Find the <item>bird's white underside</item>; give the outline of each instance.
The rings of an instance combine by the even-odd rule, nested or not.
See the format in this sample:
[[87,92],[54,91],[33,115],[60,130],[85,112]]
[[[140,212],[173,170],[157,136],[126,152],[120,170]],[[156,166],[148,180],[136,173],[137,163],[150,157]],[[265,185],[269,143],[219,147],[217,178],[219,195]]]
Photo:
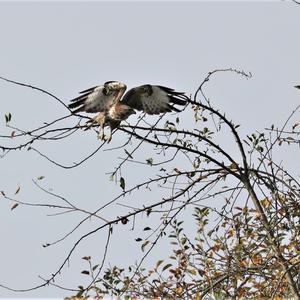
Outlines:
[[[142,104],[144,111],[153,114],[157,114],[167,108],[170,101],[167,93],[158,87],[156,86],[152,86],[152,94],[148,96],[145,94],[141,95],[140,100]],[[102,111],[109,106],[112,105],[115,99],[115,95],[107,95],[107,96],[103,94],[103,86],[97,86],[93,92],[89,94],[85,102],[86,110]],[[109,114],[114,116],[115,112],[113,107],[109,113]]]
[[112,104],[115,98],[115,95],[109,95],[107,96],[102,93],[104,86],[99,86],[94,89],[94,90],[88,97],[85,103],[87,109],[91,109],[99,111],[103,111],[111,101],[111,105]]

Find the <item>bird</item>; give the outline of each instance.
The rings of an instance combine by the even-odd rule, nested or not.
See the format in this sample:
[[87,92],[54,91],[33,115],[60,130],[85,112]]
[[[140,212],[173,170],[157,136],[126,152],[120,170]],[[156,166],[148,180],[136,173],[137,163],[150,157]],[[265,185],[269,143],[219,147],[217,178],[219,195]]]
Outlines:
[[[95,86],[80,92],[78,97],[71,100],[68,106],[72,113],[76,114],[80,112],[95,113],[99,113],[90,120],[90,125],[86,128],[90,128],[93,124],[98,123],[100,127],[98,137],[101,141],[106,139],[109,143],[112,138],[112,131],[117,128],[123,120],[125,120],[131,115],[136,113],[136,111],[142,111],[147,114],[152,115],[157,115],[163,113],[175,111],[176,113],[181,111],[173,105],[185,106],[188,98],[183,92],[178,92],[171,88],[159,85],[146,84],[132,88],[125,93],[127,87],[124,83],[117,81],[108,81],[101,85]],[[104,126],[110,126],[110,135],[106,138],[104,134]]]

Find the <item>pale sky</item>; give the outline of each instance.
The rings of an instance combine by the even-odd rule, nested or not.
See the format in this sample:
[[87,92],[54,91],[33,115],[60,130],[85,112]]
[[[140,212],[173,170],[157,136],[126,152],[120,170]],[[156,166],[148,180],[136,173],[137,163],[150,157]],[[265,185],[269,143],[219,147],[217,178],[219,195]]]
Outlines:
[[[80,91],[109,80],[120,80],[130,88],[145,83],[165,85],[192,94],[208,73],[215,69],[231,67],[253,73],[251,80],[230,73],[218,74],[207,86],[206,91],[211,101],[237,123],[242,124],[241,133],[248,134],[274,124],[282,125],[294,107],[300,103],[300,92],[292,86],[300,84],[299,52],[300,6],[288,1],[258,2],[186,2],[60,2],[0,2],[0,76],[37,86],[54,94],[66,103]],[[26,289],[41,283],[38,275],[47,278],[54,273],[74,243],[80,236],[96,226],[97,222],[90,222],[65,241],[45,249],[42,244],[56,240],[73,228],[82,217],[79,213],[48,217],[49,209],[20,206],[11,212],[11,202],[0,199],[0,226],[1,244],[0,267],[0,283],[15,289]],[[22,201],[37,203],[49,203],[54,199],[38,190],[31,181],[39,176],[45,176],[42,185],[87,210],[94,210],[110,200],[120,192],[119,186],[109,180],[107,173],[111,171],[125,151],[102,151],[78,168],[67,170],[56,167],[32,151],[23,150],[10,153],[0,160],[0,190]],[[5,126],[4,113],[12,112],[12,125],[28,130],[62,116],[67,113],[63,106],[46,95],[35,91],[0,81],[0,98],[1,104],[0,129],[2,135],[11,132]],[[35,143],[35,147],[59,162],[68,165],[80,160],[99,146],[95,131],[79,132],[70,139],[60,142]],[[65,268],[55,283],[70,288],[86,283],[86,276],[79,273],[86,267],[81,257],[88,254],[100,260],[107,232],[100,232],[87,240],[79,246],[72,257],[69,268]],[[126,266],[135,262],[142,254],[134,240],[140,233],[130,231],[128,227],[116,227],[108,257],[109,263]],[[0,297],[62,297],[70,295],[59,289],[49,287],[26,293],[16,293],[0,288]],[[124,170],[129,185],[134,185],[144,171],[139,167],[130,165]],[[300,168],[292,150],[285,152],[287,167]],[[142,195],[130,201],[150,201],[151,197],[160,197],[159,190]],[[125,211],[116,205],[104,214],[109,220]],[[119,131],[108,148],[121,145],[125,138]],[[165,254],[161,249],[155,253],[154,262]],[[139,218],[141,228],[148,225],[150,220]],[[14,196],[17,186],[21,187],[20,193]],[[155,122],[155,117],[149,117],[148,122]],[[145,178],[151,174],[145,171]],[[150,146],[144,151],[152,151]]]

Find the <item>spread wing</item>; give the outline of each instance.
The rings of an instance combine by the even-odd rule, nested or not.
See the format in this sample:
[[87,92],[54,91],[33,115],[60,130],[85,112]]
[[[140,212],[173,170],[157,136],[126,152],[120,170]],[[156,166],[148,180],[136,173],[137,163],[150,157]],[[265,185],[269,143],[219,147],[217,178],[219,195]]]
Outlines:
[[67,106],[71,109],[74,109],[72,113],[77,113],[82,111],[90,113],[102,112],[106,111],[113,105],[119,101],[121,97],[124,93],[126,89],[126,85],[119,82],[113,81],[108,81],[104,85],[98,86],[93,87],[80,92],[81,95],[71,100],[71,103]]
[[77,113],[82,111],[90,113],[102,112],[106,110],[110,105],[110,99],[104,94],[103,89],[104,91],[104,86],[95,86],[97,87],[90,88],[79,93],[81,94],[81,95],[71,100],[71,103],[67,106],[71,109],[75,109],[72,113]]
[[139,110],[152,115],[167,112],[175,111],[179,112],[180,110],[173,105],[186,105],[186,101],[187,97],[181,92],[177,92],[170,88],[162,86],[156,85],[150,85],[149,84],[136,87],[128,91],[124,96],[121,102],[133,108],[134,109]]

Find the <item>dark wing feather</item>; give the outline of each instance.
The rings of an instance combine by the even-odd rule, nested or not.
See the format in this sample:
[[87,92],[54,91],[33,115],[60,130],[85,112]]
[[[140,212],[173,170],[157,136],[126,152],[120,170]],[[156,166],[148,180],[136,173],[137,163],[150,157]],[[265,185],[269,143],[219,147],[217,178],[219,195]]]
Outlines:
[[138,111],[143,110],[143,106],[141,101],[140,100],[140,94],[138,88],[133,88],[126,92],[126,93],[123,97],[121,101],[121,103],[125,104],[133,108],[133,109],[140,110]]
[[176,105],[186,105],[186,101],[187,97],[182,92],[178,92],[170,88],[162,86],[152,85],[144,85],[132,89],[127,92],[122,99],[122,103],[126,104],[134,109],[141,110],[149,114],[157,114],[174,111],[179,112],[180,110],[173,106]]
[[170,94],[175,95],[185,95],[185,93],[183,92],[178,92],[173,89],[168,87],[162,86],[157,85],[157,87],[158,87],[164,91]]
[[90,93],[92,91],[99,86],[96,86],[89,88],[78,93],[81,94]]

